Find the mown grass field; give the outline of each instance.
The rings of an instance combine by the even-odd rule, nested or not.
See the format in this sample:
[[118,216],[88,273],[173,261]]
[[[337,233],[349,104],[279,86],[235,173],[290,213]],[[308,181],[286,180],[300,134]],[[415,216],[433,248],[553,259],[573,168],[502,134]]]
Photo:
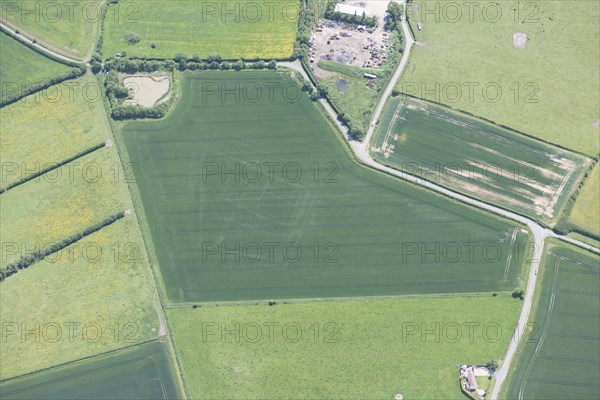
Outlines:
[[55,86],[27,97],[15,103],[0,109],[0,154],[5,167],[0,176],[0,189],[21,179],[26,169],[33,170],[38,167],[43,168],[60,162],[99,143],[103,142],[110,137],[109,128],[96,82],[90,75]]
[[[0,380],[155,338],[159,336],[158,301],[137,223],[134,216],[128,216],[33,265],[0,283],[0,318],[5,336],[1,345]],[[24,338],[20,334],[26,330],[37,332]],[[3,236],[3,241],[6,245],[11,238]],[[17,333],[6,334],[16,327]]]
[[[585,0],[573,2],[549,0],[544,2],[517,3],[506,1],[490,4],[474,4],[470,13],[467,3],[452,4],[436,1],[418,1],[419,12],[410,11],[409,18],[419,43],[414,47],[409,64],[397,87],[401,91],[440,102],[491,120],[550,142],[593,156],[599,153],[598,131],[600,102],[597,93],[600,82],[600,33],[599,26],[600,6],[598,2]],[[519,32],[526,33],[528,37],[526,49],[513,48],[513,34]],[[419,31],[416,25],[420,21],[424,30]]]
[[[173,1],[160,0],[151,2],[121,1],[116,5],[111,5],[106,18],[104,44],[104,52],[107,57],[123,51],[131,56],[172,58],[176,54],[197,55],[203,58],[211,54],[219,54],[225,58],[286,58],[292,56],[297,28],[299,4],[297,0],[285,0],[276,2],[243,0],[234,2],[190,1],[181,0]],[[139,35],[140,41],[135,44],[129,44],[124,35],[130,32]],[[119,10],[118,16],[114,13]]]
[[600,237],[600,213],[598,210],[598,205],[600,197],[600,164],[597,164],[594,168],[581,190],[577,198],[569,218],[570,222],[583,231],[591,234],[596,237]]
[[0,31],[0,50],[2,54],[0,61],[0,98],[18,92],[31,85],[53,76],[68,72],[71,68],[47,58]]
[[427,102],[400,96],[388,101],[374,136],[371,149],[374,158],[380,162],[492,203],[551,224],[561,217],[563,208],[591,163],[591,159],[536,140]]
[[600,326],[599,322],[600,308],[600,262],[598,256],[560,243],[550,242],[547,249],[536,296],[536,301],[531,328],[535,328],[521,343],[515,367],[510,380],[505,383],[502,398],[553,399],[585,399],[596,398],[600,388]]
[[0,0],[1,11],[0,16],[27,37],[36,39],[42,44],[58,52],[77,59],[84,59],[90,54],[97,38],[101,0],[76,0],[64,3],[51,0],[41,0],[33,2],[21,1]]
[[6,398],[31,400],[36,399],[54,399],[59,400],[89,398],[96,398],[120,400],[125,399],[174,399],[183,398],[178,389],[174,372],[169,360],[167,351],[163,343],[156,341],[95,358],[45,371],[30,376],[0,384],[0,389]]
[[[444,399],[459,398],[458,366],[463,363],[483,363],[500,358],[509,340],[522,303],[508,296],[479,297],[425,298],[279,304],[274,306],[260,305],[169,309],[168,315],[191,395],[194,399],[324,399],[392,399],[398,393],[413,399]],[[470,322],[474,329],[469,333],[467,326]],[[430,333],[421,335],[427,329]]]
[[[512,290],[517,284],[523,258],[519,251],[527,243],[528,235],[511,224],[413,186],[358,166],[352,160],[341,140],[294,81],[285,73],[261,71],[187,73],[183,75],[181,100],[165,120],[150,122],[132,122],[124,125],[122,132],[131,161],[140,167],[137,182],[170,301],[206,301],[462,292]],[[240,97],[211,90],[238,87]]]

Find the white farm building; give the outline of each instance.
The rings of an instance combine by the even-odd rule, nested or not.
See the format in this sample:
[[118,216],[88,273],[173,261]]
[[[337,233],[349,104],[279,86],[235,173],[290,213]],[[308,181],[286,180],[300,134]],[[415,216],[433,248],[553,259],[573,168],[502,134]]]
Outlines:
[[363,7],[361,7],[338,3],[335,8],[334,12],[339,12],[344,14],[362,16],[364,12],[364,14],[368,17],[373,16],[366,12],[366,9]]

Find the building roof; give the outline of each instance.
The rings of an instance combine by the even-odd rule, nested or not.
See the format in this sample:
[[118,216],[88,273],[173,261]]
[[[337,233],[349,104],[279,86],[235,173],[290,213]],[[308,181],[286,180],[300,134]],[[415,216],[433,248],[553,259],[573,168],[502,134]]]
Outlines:
[[353,15],[362,16],[364,12],[367,17],[372,16],[367,13],[366,12],[365,8],[344,4],[337,4],[335,8],[335,12],[338,12],[346,14]]
[[477,382],[476,378],[472,369],[469,369],[466,376],[468,385],[476,389],[477,387]]

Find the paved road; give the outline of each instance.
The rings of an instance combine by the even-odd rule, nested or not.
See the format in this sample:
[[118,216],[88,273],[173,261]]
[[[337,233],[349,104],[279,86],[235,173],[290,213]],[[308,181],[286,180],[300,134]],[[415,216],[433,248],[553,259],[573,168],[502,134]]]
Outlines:
[[0,27],[6,32],[10,35],[20,40],[25,42],[39,50],[44,53],[56,58],[70,63],[83,64],[81,60],[74,59],[66,56],[62,54],[58,53],[43,46],[38,43],[35,43],[30,39],[18,33],[14,30],[5,24],[0,21]]
[[[534,235],[535,253],[533,257],[518,325],[501,366],[495,374],[496,382],[491,395],[491,400],[496,400],[506,377],[519,343],[519,338],[523,337],[525,328],[530,314],[544,243],[547,237],[553,237],[599,254],[599,249],[593,246],[566,236],[559,235],[550,230],[543,227],[533,220],[482,201],[472,198],[422,179],[416,176],[386,166],[375,161],[369,153],[369,144],[375,129],[374,123],[372,123],[363,142],[350,141],[350,146],[357,158],[366,165],[437,192],[470,205],[489,211],[527,226]],[[415,41],[405,19],[402,24],[405,40],[405,50],[399,65],[382,95],[373,115],[372,122],[378,121],[387,100],[405,68]],[[280,65],[299,71],[305,79],[309,80],[299,61],[297,61],[293,63],[280,63]],[[332,118],[337,121],[337,115],[327,101],[321,99],[321,103]],[[347,136],[347,129],[338,122],[340,129]]]

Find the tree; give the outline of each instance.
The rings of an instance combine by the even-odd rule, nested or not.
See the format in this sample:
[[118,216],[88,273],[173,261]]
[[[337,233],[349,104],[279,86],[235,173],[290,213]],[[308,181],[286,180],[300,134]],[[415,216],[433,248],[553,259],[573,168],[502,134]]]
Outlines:
[[187,61],[187,55],[182,53],[176,53],[173,58],[175,61],[176,62],[181,62],[183,60]]
[[271,60],[268,64],[268,68],[272,70],[275,70],[277,68],[277,64],[275,60]]
[[91,63],[91,69],[93,74],[97,74],[101,71],[102,67],[101,63],[95,61]]
[[233,69],[237,71],[244,69],[245,65],[243,61],[240,59],[241,60],[237,60],[233,65]]
[[514,298],[518,298],[522,300],[524,299],[524,290],[519,288],[516,288],[512,293],[512,297]]
[[141,41],[141,39],[139,35],[137,33],[133,32],[127,32],[125,35],[125,40],[129,43],[127,44],[133,45]]
[[218,54],[212,54],[208,55],[206,61],[210,63],[211,62],[220,62],[222,61],[222,57],[221,55],[217,53]]
[[495,360],[491,360],[487,362],[485,366],[488,370],[492,371],[496,371],[498,368],[498,364]]

